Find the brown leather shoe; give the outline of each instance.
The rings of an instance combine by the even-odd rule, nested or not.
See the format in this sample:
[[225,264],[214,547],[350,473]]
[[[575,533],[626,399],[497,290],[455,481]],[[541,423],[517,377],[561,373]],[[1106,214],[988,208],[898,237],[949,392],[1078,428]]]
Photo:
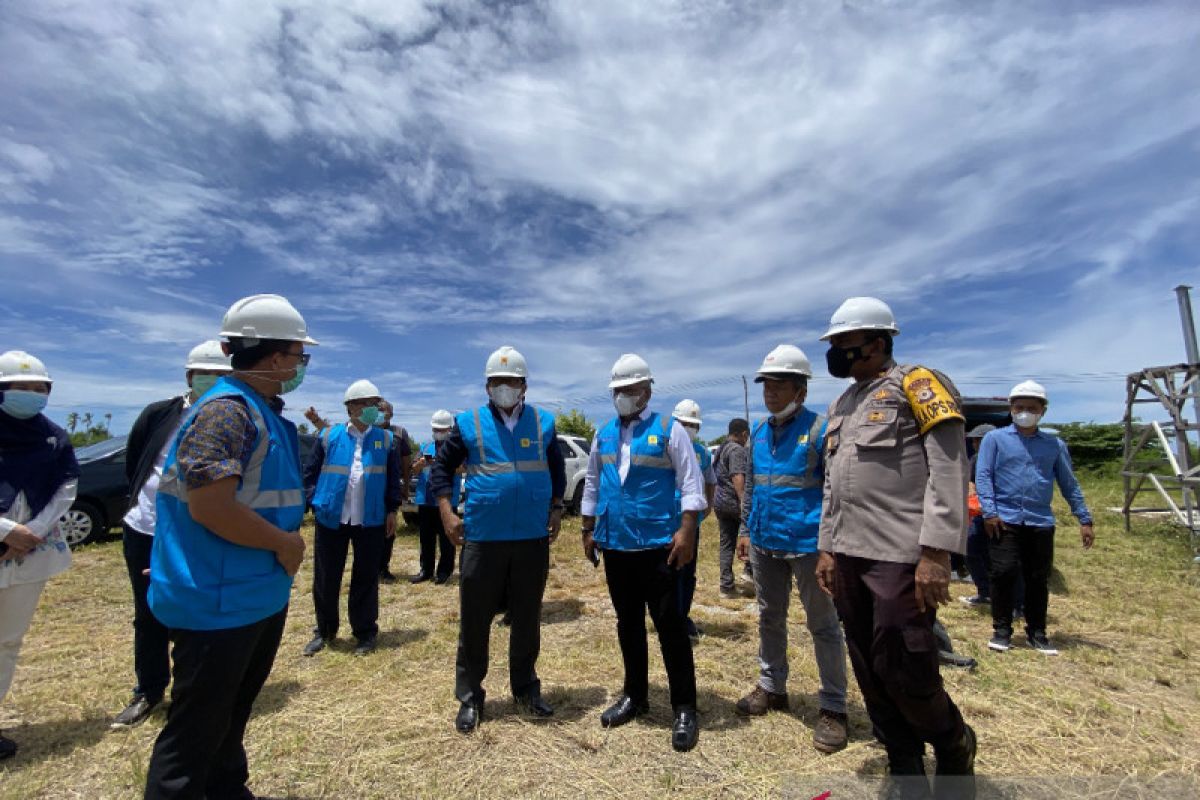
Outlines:
[[820,709],[818,721],[814,729],[813,736],[814,747],[820,752],[828,754],[837,752],[847,747],[847,723],[848,719],[846,713],[838,713],[822,709]]
[[736,703],[736,713],[747,716],[763,716],[770,710],[785,710],[789,708],[788,696],[785,692],[780,694],[769,692],[760,686],[756,685],[752,691]]

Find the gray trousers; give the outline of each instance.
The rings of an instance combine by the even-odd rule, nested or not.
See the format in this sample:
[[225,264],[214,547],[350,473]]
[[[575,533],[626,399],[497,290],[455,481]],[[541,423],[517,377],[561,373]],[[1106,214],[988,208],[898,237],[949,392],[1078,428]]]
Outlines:
[[841,625],[832,599],[820,590],[814,573],[819,554],[814,553],[795,558],[777,557],[751,546],[751,557],[759,611],[759,637],[760,687],[772,693],[786,693],[789,673],[787,654],[787,622],[793,576],[805,612],[807,627],[812,636],[820,681],[819,704],[821,709],[845,714],[847,688],[846,649]]
[[[736,545],[741,522],[740,514],[724,514],[718,510],[716,514],[719,530],[719,580],[720,589],[731,592],[735,587],[734,572]],[[743,567],[745,574],[750,577],[752,571],[750,562],[746,562]]]

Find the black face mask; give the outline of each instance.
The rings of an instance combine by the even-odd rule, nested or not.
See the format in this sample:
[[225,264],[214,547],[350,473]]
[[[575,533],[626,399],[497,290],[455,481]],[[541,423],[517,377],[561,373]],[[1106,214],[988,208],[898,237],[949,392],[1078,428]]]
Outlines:
[[827,368],[830,375],[836,378],[846,378],[850,376],[852,364],[864,358],[863,351],[864,344],[855,347],[841,348],[831,345],[826,354]]

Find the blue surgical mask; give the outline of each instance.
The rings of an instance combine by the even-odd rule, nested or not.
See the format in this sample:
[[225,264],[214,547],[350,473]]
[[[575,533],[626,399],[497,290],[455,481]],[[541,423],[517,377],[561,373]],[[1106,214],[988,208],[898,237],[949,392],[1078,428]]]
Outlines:
[[46,407],[48,400],[48,395],[37,392],[25,390],[8,389],[3,391],[3,402],[0,402],[0,409],[11,416],[20,419],[28,419],[37,415]]
[[286,394],[291,392],[298,388],[303,382],[306,372],[306,364],[301,364],[297,366],[296,374],[291,378],[286,381],[281,382],[280,394]]
[[219,380],[219,376],[208,374],[197,374],[192,377],[191,388],[192,392],[198,397],[208,392],[215,384]]
[[375,424],[381,417],[381,413],[378,407],[374,406],[367,406],[359,413],[359,420],[364,424],[370,426]]

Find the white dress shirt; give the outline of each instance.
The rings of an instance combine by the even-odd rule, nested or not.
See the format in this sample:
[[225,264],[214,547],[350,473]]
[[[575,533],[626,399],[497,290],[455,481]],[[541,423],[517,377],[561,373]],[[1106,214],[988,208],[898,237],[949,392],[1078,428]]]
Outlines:
[[[186,413],[182,413],[157,456],[150,472],[139,491],[137,502],[128,512],[123,519],[124,523],[137,532],[153,536],[156,522],[156,497],[167,455],[186,417]],[[186,412],[191,406],[190,394],[184,396],[182,411]]]
[[[680,491],[683,511],[702,511],[707,508],[702,477],[697,457],[685,428],[677,421],[672,418],[667,451],[667,456],[674,469],[676,489]],[[581,501],[581,515],[594,516],[596,512],[601,467],[598,443],[594,438],[590,451],[583,495]],[[650,416],[651,411],[646,407],[632,423],[621,423],[619,432],[618,473],[623,486],[629,471],[633,427]]]
[[510,432],[514,432],[515,428],[518,423],[524,408],[524,402],[520,402],[513,408],[511,416],[502,409],[497,406],[497,410],[501,419],[506,427]]
[[341,524],[361,526],[363,522],[365,499],[365,484],[363,480],[364,471],[363,462],[363,444],[365,432],[360,430],[352,423],[347,423],[347,430],[355,441],[355,448],[352,463],[350,467],[341,518]]

